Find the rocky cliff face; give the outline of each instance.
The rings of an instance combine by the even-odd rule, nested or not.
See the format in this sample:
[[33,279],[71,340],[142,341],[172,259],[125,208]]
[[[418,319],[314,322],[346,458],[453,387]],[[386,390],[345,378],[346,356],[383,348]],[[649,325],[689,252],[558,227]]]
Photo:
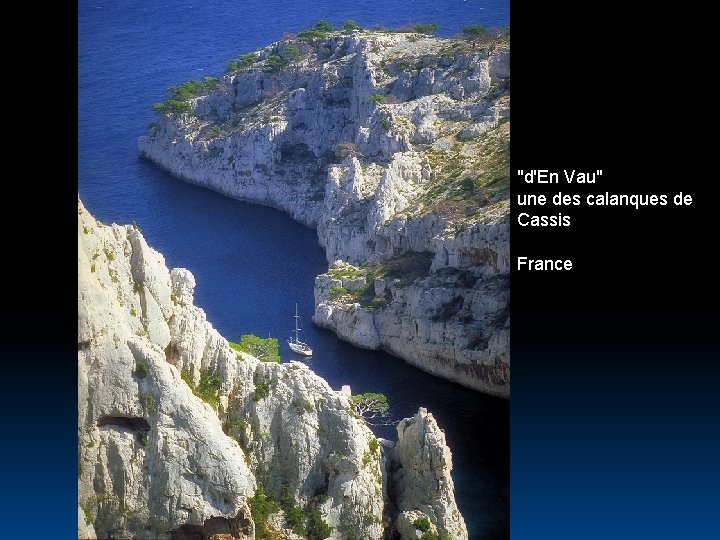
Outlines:
[[[449,267],[410,280],[398,277],[391,264],[357,267],[337,261],[328,273],[317,277],[315,284],[316,311],[313,320],[320,326],[332,329],[357,346],[370,349],[382,348],[429,372],[490,394],[507,398],[509,390],[509,289],[507,275],[479,276],[470,269]],[[397,258],[393,263],[409,265],[425,259],[425,269],[432,263],[430,257],[421,255]]]
[[390,471],[392,475],[393,501],[399,514],[396,519],[397,529],[403,539],[418,539],[418,520],[428,519],[430,525],[430,530],[441,538],[446,534],[451,538],[467,538],[467,531],[464,521],[455,504],[454,497],[454,487],[450,472],[452,468],[452,457],[449,449],[446,445],[444,435],[431,415],[422,407],[415,417],[401,421],[397,427],[398,441],[391,454]]
[[[140,153],[179,177],[233,197],[282,209],[304,224],[315,227],[329,263],[383,264],[410,253],[427,253],[433,263],[413,282],[388,285],[386,305],[375,302],[373,313],[362,313],[351,299],[324,295],[323,280],[318,281],[314,322],[361,346],[381,347],[430,372],[495,395],[509,396],[508,297],[509,253],[509,48],[503,38],[483,49],[461,40],[445,40],[419,34],[355,32],[348,35],[330,34],[326,38],[284,40],[242,57],[231,73],[209,85],[206,94],[188,98],[182,107],[190,112],[164,113],[148,135],[139,139]],[[367,328],[355,328],[345,322],[359,318]],[[448,304],[461,307],[448,316]]]
[[[262,537],[293,538],[287,512],[293,507],[315,513],[333,532],[319,537],[375,539],[396,528],[387,494],[396,483],[388,472],[377,441],[365,424],[351,413],[348,396],[334,390],[301,363],[265,363],[233,349],[206,320],[204,312],[193,305],[194,277],[185,269],[167,270],[162,255],[149,248],[136,227],[99,224],[79,203],[78,215],[78,538],[214,539],[223,540]],[[455,510],[452,492],[442,513],[424,506],[426,484],[404,483],[402,490],[419,491],[411,505],[434,521]],[[264,517],[254,509],[261,492],[279,497],[286,507]],[[437,439],[433,453],[447,453],[444,441]],[[212,380],[214,392],[200,392]],[[319,536],[308,530],[309,539]]]

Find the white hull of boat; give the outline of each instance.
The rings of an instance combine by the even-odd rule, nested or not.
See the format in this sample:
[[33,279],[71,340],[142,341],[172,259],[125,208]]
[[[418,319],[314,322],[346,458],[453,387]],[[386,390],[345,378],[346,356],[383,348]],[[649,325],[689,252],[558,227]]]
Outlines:
[[311,348],[304,344],[296,343],[288,341],[289,346],[292,351],[298,354],[306,356],[312,356],[313,353]]

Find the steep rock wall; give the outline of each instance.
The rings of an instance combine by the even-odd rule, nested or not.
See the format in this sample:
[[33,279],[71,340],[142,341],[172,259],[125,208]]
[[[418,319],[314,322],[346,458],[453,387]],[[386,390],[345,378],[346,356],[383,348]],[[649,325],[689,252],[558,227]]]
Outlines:
[[[256,525],[248,501],[259,485],[268,493],[282,493],[301,507],[313,498],[325,521],[333,528],[330,538],[381,538],[387,491],[393,479],[385,472],[373,433],[351,413],[347,395],[334,391],[302,363],[264,363],[251,356],[234,351],[207,321],[203,311],[193,305],[194,277],[186,269],[167,270],[163,256],[149,247],[136,227],[100,224],[79,203],[78,219],[78,538],[121,538],[174,539],[204,537],[220,540],[254,538]],[[215,407],[207,403],[193,391],[208,373],[221,379]],[[289,537],[280,514],[272,517],[278,533]]]
[[467,538],[467,530],[463,519],[454,502],[454,484],[451,476],[452,464],[452,455],[445,443],[445,436],[430,413],[422,407],[415,416],[401,421],[397,427],[398,441],[392,451],[390,462],[390,469],[393,476],[394,500],[399,513],[396,522],[402,540],[414,540],[418,538],[418,528],[415,524],[416,520],[428,516],[432,531],[440,538]]
[[[416,34],[354,33],[350,35],[332,34],[321,40],[280,41],[252,55],[246,66],[224,77],[213,91],[190,100],[191,113],[163,114],[155,127],[138,141],[140,154],[183,179],[236,198],[285,210],[299,222],[316,228],[328,262],[381,263],[410,252],[429,252],[435,257],[428,276],[440,279],[442,270],[458,273],[469,272],[478,279],[472,287],[446,283],[472,310],[472,326],[460,321],[436,321],[432,314],[442,310],[447,293],[425,295],[421,301],[442,303],[416,304],[428,282],[420,281],[388,306],[384,315],[374,314],[372,330],[354,329],[335,320],[354,320],[358,314],[344,302],[333,303],[316,290],[315,322],[358,345],[384,349],[430,372],[495,395],[509,396],[508,294],[509,242],[507,172],[499,173],[493,162],[501,153],[507,168],[507,151],[497,145],[509,139],[509,48],[502,43],[484,51],[465,43]],[[273,58],[287,59],[281,69],[270,62]],[[289,60],[289,46],[297,47],[298,53]],[[355,337],[359,332],[367,337],[365,346]]]

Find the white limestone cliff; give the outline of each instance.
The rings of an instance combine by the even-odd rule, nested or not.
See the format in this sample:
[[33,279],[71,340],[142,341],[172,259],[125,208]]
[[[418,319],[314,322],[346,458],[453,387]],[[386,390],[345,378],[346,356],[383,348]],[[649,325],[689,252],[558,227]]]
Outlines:
[[138,231],[130,227],[102,226],[79,205],[78,234],[78,427],[79,449],[78,496],[83,519],[79,524],[79,537],[119,537],[128,532],[147,538],[170,538],[170,532],[185,526],[201,527],[215,519],[244,532],[237,538],[251,537],[253,531],[246,501],[255,489],[256,481],[245,462],[238,444],[224,435],[217,415],[181,381],[179,372],[166,361],[165,349],[172,337],[166,321],[172,318],[175,310],[171,297],[172,282],[161,255],[148,248]]
[[[78,538],[121,538],[178,539],[202,537],[217,540],[253,538],[257,525],[249,500],[260,486],[267,493],[281,494],[300,508],[312,502],[332,531],[329,538],[381,539],[388,507],[386,494],[393,479],[385,471],[374,435],[363,422],[350,413],[348,393],[336,392],[302,363],[264,363],[247,354],[236,352],[206,319],[203,310],[193,305],[195,280],[187,269],[167,270],[163,256],[149,247],[136,227],[101,224],[78,203]],[[214,407],[195,394],[199,381],[210,373],[221,380]],[[269,520],[278,534],[291,539],[280,512]]]
[[[384,349],[429,372],[494,395],[509,397],[509,327],[508,304],[509,249],[507,141],[509,137],[509,47],[502,39],[489,48],[477,48],[462,40],[448,40],[412,33],[353,32],[348,35],[333,32],[325,38],[280,40],[249,56],[243,67],[224,76],[213,91],[189,100],[190,112],[161,114],[158,122],[138,143],[140,154],[182,179],[239,199],[282,209],[303,224],[315,227],[329,263],[339,260],[354,264],[383,262],[410,252],[428,252],[434,259],[427,278],[442,281],[446,293],[423,295],[430,282],[403,283],[405,290],[389,289],[399,297],[369,316],[346,302],[333,302],[316,289],[315,322],[358,346]],[[436,320],[450,289],[469,307],[460,319]],[[474,284],[466,285],[447,276],[471,274]],[[492,161],[503,153],[504,172]],[[298,48],[294,57],[287,53],[291,45]],[[270,62],[282,58],[282,68]]]
[[421,537],[416,522],[417,518],[427,517],[432,531],[440,538],[467,539],[468,535],[465,523],[455,503],[454,496],[454,485],[451,477],[452,463],[452,455],[445,443],[445,437],[431,414],[422,407],[413,418],[402,420],[397,427],[398,441],[392,452],[391,469],[393,475],[395,504],[399,513],[397,520],[397,527],[402,540],[414,540]]

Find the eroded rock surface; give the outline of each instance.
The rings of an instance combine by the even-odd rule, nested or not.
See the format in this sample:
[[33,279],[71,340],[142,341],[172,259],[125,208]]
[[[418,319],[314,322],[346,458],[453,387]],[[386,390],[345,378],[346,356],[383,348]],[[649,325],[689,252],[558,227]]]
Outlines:
[[[136,227],[100,224],[78,203],[78,538],[132,538],[165,539],[207,538],[218,540],[253,538],[259,525],[252,513],[252,498],[260,488],[301,508],[312,502],[332,531],[329,538],[382,538],[384,529],[395,527],[393,522],[383,524],[383,515],[388,513],[387,487],[394,481],[385,468],[377,440],[363,421],[350,414],[349,392],[336,392],[302,363],[266,363],[233,349],[206,319],[204,311],[192,304],[195,284],[192,274],[184,269],[167,270],[163,256],[149,247]],[[207,376],[219,377],[219,386],[210,403],[198,396],[198,388]],[[292,537],[280,511],[268,521],[279,537]]]
[[315,322],[358,346],[384,349],[429,372],[494,395],[509,397],[509,46],[502,38],[485,47],[413,33],[353,32],[347,35],[332,32],[326,38],[281,40],[247,56],[204,95],[187,99],[188,112],[166,113],[138,144],[140,153],[178,177],[236,198],[281,209],[303,224],[315,227],[329,263],[339,260],[351,264],[385,264],[409,253],[426,253],[433,259],[424,276],[386,285],[384,305],[375,300],[370,314],[358,309],[352,299],[327,295],[326,281],[317,281]]

